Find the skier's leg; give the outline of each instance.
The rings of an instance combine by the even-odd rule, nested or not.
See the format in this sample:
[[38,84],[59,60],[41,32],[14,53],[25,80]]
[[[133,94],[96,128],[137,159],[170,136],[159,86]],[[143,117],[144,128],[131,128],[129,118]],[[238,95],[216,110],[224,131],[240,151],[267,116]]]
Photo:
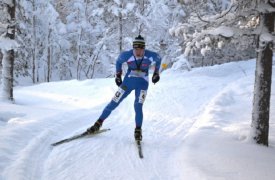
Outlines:
[[147,90],[137,89],[136,88],[135,95],[135,101],[134,105],[135,111],[136,116],[135,117],[136,126],[134,134],[135,140],[140,141],[142,140],[142,128],[141,130],[143,119],[143,113],[142,109],[144,101],[145,101]]
[[123,81],[121,86],[119,87],[117,92],[116,92],[114,97],[113,97],[111,101],[104,109],[102,113],[99,118],[94,125],[87,129],[87,130],[89,133],[93,133],[97,131],[102,125],[104,121],[111,113],[123,100],[125,98],[130,94],[133,89],[133,81],[126,77],[125,77]]
[[145,100],[147,91],[146,89],[136,89],[135,94],[135,101],[134,105],[135,113],[135,117],[136,127],[141,128],[143,120],[143,109],[142,111],[143,104]]
[[125,86],[121,86],[115,94],[115,95],[112,99],[110,103],[105,107],[100,117],[98,118],[101,119],[103,122],[111,113],[123,100],[125,98],[130,94],[131,90],[132,89],[130,89]]

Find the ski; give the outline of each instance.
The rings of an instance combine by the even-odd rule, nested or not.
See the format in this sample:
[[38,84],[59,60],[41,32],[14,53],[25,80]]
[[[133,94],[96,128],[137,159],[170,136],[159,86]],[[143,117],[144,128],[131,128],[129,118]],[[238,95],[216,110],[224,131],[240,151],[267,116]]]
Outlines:
[[71,137],[67,138],[64,139],[59,141],[52,144],[50,145],[55,146],[56,146],[61,144],[69,142],[76,139],[83,138],[81,137],[89,136],[89,137],[94,135],[102,133],[111,130],[109,129],[100,129],[102,130],[98,130],[97,132],[90,134],[89,135],[87,131],[80,134],[75,135]]
[[136,141],[136,143],[138,150],[139,156],[142,160],[143,157],[143,153],[142,150],[141,141]]

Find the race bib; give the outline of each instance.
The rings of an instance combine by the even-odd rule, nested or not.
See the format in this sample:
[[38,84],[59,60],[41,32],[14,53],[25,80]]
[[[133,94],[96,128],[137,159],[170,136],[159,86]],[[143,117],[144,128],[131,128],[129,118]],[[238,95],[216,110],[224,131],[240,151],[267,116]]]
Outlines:
[[119,87],[118,91],[115,93],[115,95],[112,100],[117,103],[118,103],[121,98],[125,92],[125,90],[123,90],[123,89]]
[[145,100],[147,92],[146,90],[141,90],[140,92],[139,99],[139,103],[143,104]]
[[128,77],[146,77],[146,72],[144,72],[136,70],[131,70],[131,71]]

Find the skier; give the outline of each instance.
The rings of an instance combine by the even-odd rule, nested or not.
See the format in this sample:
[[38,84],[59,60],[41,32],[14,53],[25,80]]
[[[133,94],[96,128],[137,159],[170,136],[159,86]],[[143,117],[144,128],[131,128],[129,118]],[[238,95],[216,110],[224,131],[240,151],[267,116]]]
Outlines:
[[[155,61],[155,69],[152,78],[152,83],[157,83],[160,78],[159,74],[159,70],[161,62],[161,57],[155,52],[145,49],[145,42],[143,37],[140,35],[134,39],[133,44],[133,49],[121,53],[118,58],[116,62],[116,75],[115,82],[119,88],[115,95],[111,101],[104,109],[101,115],[94,125],[87,129],[87,132],[90,134],[94,133],[99,130],[102,125],[104,121],[111,113],[122,101],[126,97],[130,94],[132,90],[135,90],[135,99],[134,104],[136,129],[135,127],[134,136],[136,141],[142,141],[142,130],[143,114],[142,109],[144,101],[146,96],[149,83],[148,82],[148,73],[150,65]],[[122,82],[122,64],[126,62],[128,66],[127,72]]]

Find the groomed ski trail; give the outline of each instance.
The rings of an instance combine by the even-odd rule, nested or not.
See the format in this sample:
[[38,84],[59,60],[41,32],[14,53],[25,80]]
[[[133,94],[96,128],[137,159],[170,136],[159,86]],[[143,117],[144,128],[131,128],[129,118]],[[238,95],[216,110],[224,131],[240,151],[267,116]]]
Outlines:
[[[52,103],[53,109],[45,109],[42,103],[40,109],[34,109],[42,114],[51,113],[33,123],[27,119],[38,115],[25,115],[26,123],[23,127],[19,127],[11,130],[10,135],[4,141],[18,139],[21,133],[29,134],[14,151],[7,153],[11,159],[2,172],[1,176],[8,180],[35,180],[39,179],[44,180],[53,179],[57,180],[96,179],[179,179],[180,169],[176,170],[170,164],[177,161],[171,152],[177,151],[184,143],[184,139],[198,119],[200,114],[206,109],[209,102],[230,83],[232,83],[232,77],[228,78],[221,70],[219,76],[224,74],[224,79],[209,76],[209,81],[205,83],[205,77],[200,81],[200,76],[207,76],[206,71],[213,68],[207,68],[207,70],[193,71],[187,77],[187,73],[163,74],[159,83],[155,85],[151,84],[148,93],[144,106],[143,139],[143,159],[139,159],[134,139],[134,92],[116,109],[106,121],[103,126],[113,130],[91,138],[85,138],[52,148],[50,144],[58,140],[78,133],[86,129],[97,119],[104,107],[111,99],[116,90],[113,79],[103,80],[89,80],[82,82],[71,81],[73,85],[79,84],[68,92],[60,90],[66,86],[71,89],[69,82],[52,83],[53,87],[42,84],[37,86],[47,86],[47,99],[42,94],[46,92],[39,92],[33,87],[19,88],[16,92],[21,96],[28,96],[32,99],[43,97],[44,102]],[[93,105],[89,100],[96,102],[96,97],[100,99],[100,95],[104,99]],[[232,72],[231,76],[240,76],[240,69],[237,73]],[[215,86],[212,92],[207,91],[208,86]],[[86,106],[76,107],[80,104],[86,104]],[[26,107],[33,104],[27,102]],[[169,78],[174,78],[174,81],[169,81]],[[24,113],[24,106],[20,113]],[[178,97],[178,93],[183,95]],[[40,103],[37,100],[36,105]]]

